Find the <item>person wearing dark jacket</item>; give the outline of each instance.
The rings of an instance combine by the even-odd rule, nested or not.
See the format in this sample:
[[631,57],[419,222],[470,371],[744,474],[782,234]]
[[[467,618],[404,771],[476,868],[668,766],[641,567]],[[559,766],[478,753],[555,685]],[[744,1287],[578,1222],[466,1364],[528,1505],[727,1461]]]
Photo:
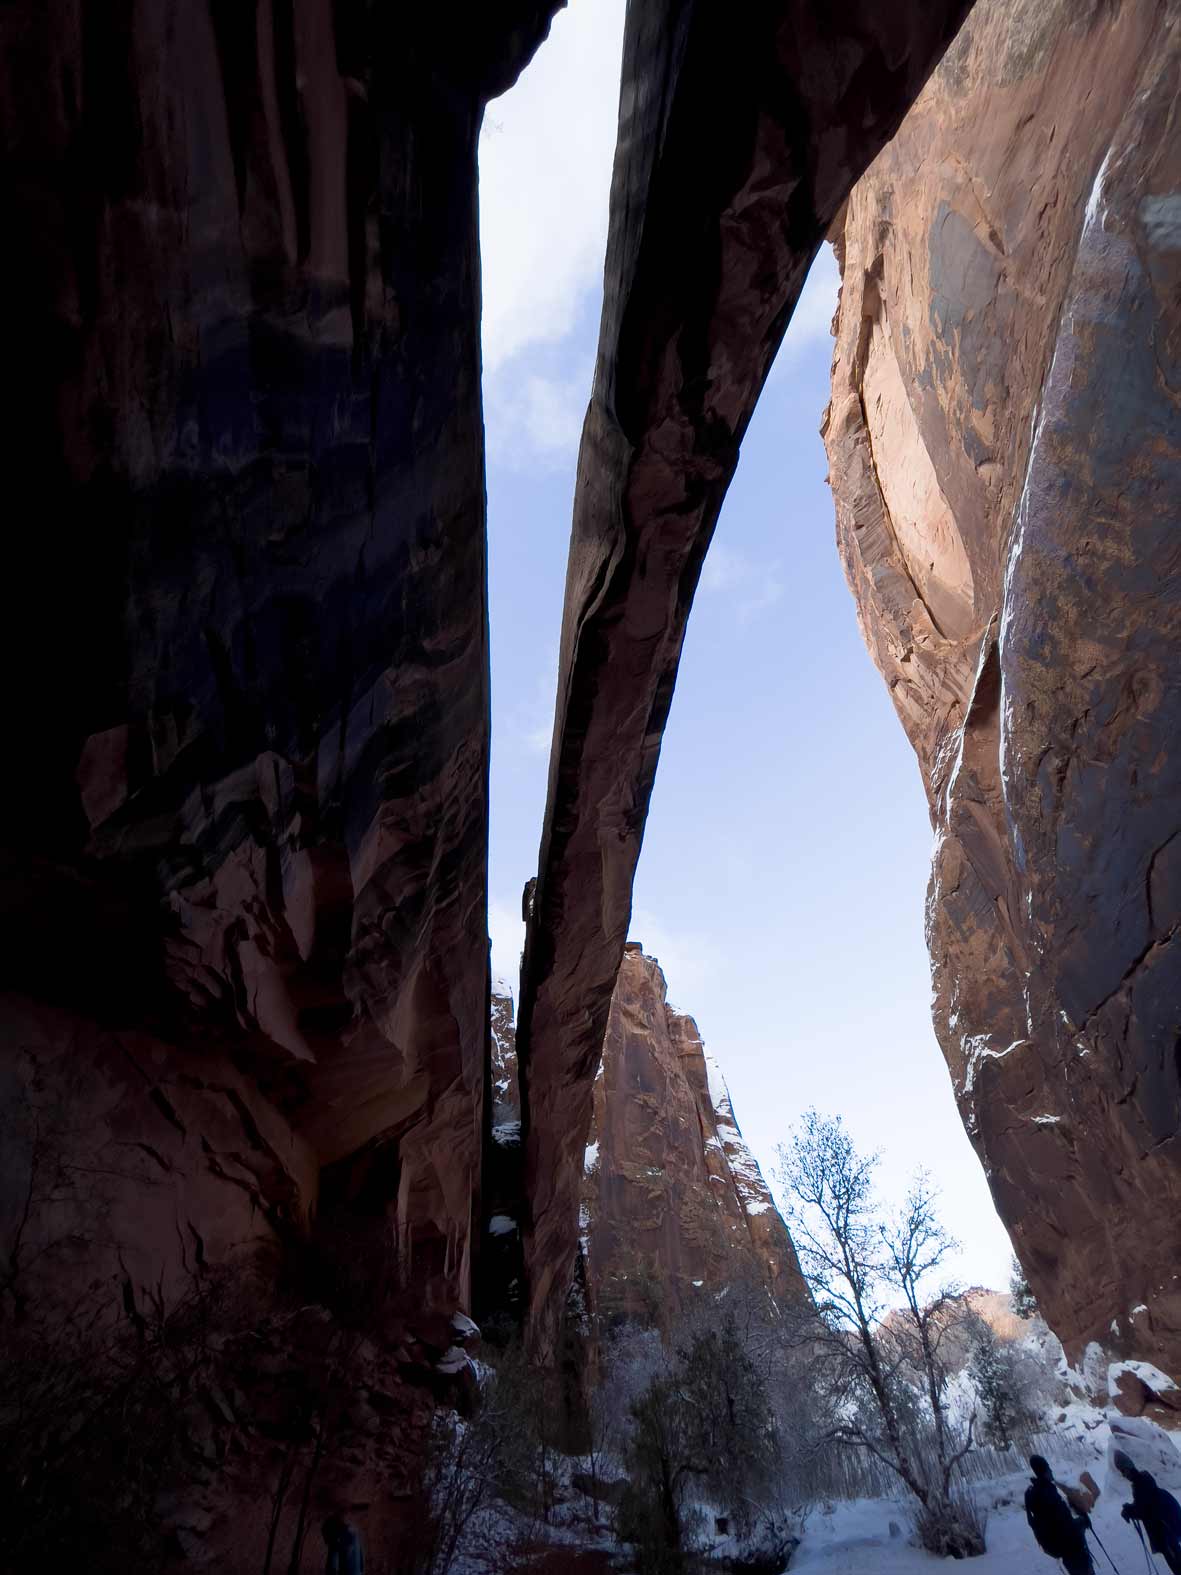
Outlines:
[[1163,1556],[1173,1575],[1181,1575],[1181,1505],[1171,1493],[1160,1487],[1149,1472],[1137,1468],[1129,1456],[1120,1450],[1113,1455],[1114,1466],[1132,1485],[1132,1502],[1122,1507],[1121,1514],[1126,1521],[1139,1523],[1147,1536],[1152,1552]]
[[338,1514],[334,1513],[323,1522],[322,1534],[328,1549],[328,1554],[325,1569],[327,1575],[364,1575],[364,1555],[359,1535],[355,1529]]
[[1094,1575],[1094,1567],[1086,1541],[1086,1531],[1089,1521],[1084,1515],[1076,1516],[1058,1490],[1048,1463],[1040,1454],[1029,1457],[1033,1476],[1025,1494],[1025,1507],[1028,1522],[1041,1549],[1050,1557],[1061,1561],[1068,1575]]

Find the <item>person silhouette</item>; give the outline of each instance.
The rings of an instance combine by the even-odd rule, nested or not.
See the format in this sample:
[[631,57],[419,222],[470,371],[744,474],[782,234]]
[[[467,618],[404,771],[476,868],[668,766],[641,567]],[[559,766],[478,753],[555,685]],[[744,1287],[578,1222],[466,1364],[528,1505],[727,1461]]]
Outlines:
[[1117,1450],[1113,1456],[1113,1465],[1132,1486],[1132,1501],[1121,1508],[1121,1517],[1142,1527],[1153,1553],[1163,1556],[1173,1575],[1181,1575],[1181,1506],[1176,1497],[1160,1486],[1148,1471],[1139,1469],[1125,1452]]
[[1061,1495],[1048,1462],[1041,1455],[1032,1455],[1029,1462],[1033,1475],[1024,1500],[1027,1519],[1039,1546],[1049,1557],[1060,1560],[1068,1575],[1094,1575],[1094,1566],[1086,1541],[1086,1531],[1090,1521],[1085,1515],[1076,1515]]
[[324,1575],[364,1575],[364,1553],[359,1534],[340,1514],[334,1512],[324,1520],[321,1530],[328,1552]]

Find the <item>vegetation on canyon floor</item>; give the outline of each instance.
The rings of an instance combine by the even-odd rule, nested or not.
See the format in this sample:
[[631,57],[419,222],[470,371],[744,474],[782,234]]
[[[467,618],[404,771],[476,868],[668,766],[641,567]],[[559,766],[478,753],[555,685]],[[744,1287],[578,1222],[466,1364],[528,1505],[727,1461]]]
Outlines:
[[477,1362],[460,1353],[452,1374],[424,1370],[407,1384],[405,1349],[398,1345],[401,1278],[389,1233],[326,1209],[310,1239],[288,1262],[282,1296],[256,1297],[250,1276],[211,1272],[195,1251],[187,1284],[145,1299],[118,1285],[96,1286],[49,1321],[36,1315],[40,1269],[75,1250],[80,1226],[101,1233],[102,1219],[81,1219],[59,1111],[43,1109],[24,1151],[8,1145],[25,1201],[4,1242],[4,1358],[0,1368],[0,1505],[10,1557],[34,1567],[82,1561],[95,1572],[182,1563],[221,1474],[248,1470],[257,1516],[258,1575],[296,1575],[322,1559],[319,1527],[325,1507],[348,1509],[332,1486],[364,1462],[372,1496],[364,1507],[368,1530],[375,1505],[389,1511],[369,1550],[369,1571],[421,1575],[534,1568],[556,1545],[567,1559],[612,1555],[643,1575],[684,1575],[696,1569],[785,1570],[815,1517],[852,1498],[907,1496],[918,1546],[958,1557],[984,1552],[987,1528],[970,1482],[1013,1465],[1008,1450],[1041,1425],[1058,1392],[1048,1331],[1027,1319],[1025,1339],[1000,1336],[981,1314],[979,1298],[942,1278],[951,1242],[922,1177],[896,1214],[876,1197],[873,1159],[856,1154],[840,1121],[809,1114],[782,1150],[782,1189],[810,1299],[784,1308],[759,1284],[735,1282],[676,1319],[664,1318],[656,1285],[643,1320],[598,1317],[575,1297],[562,1362],[536,1367],[509,1326],[489,1326]]

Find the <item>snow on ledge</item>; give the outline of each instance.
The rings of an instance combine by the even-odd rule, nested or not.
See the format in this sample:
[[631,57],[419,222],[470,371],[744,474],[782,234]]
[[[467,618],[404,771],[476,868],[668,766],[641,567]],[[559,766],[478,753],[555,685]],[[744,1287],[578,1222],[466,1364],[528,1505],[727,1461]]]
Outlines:
[[1107,1374],[1108,1398],[1115,1399],[1120,1394],[1119,1381],[1122,1376],[1126,1375],[1136,1378],[1148,1389],[1159,1394],[1177,1390],[1178,1386],[1173,1379],[1150,1363],[1136,1360],[1125,1360],[1108,1365]]
[[435,1364],[435,1370],[442,1374],[453,1375],[463,1371],[470,1363],[470,1359],[461,1346],[452,1345]]

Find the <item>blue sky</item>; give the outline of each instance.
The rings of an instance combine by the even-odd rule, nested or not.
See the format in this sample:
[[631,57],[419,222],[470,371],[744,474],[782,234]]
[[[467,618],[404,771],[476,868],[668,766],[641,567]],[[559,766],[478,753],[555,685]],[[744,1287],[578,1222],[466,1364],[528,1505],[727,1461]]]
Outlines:
[[[826,400],[838,271],[827,246],[819,257],[746,439],[694,606],[639,865],[631,935],[662,960],[674,1004],[693,1014],[726,1076],[743,1131],[769,1177],[777,1144],[808,1105],[842,1113],[860,1145],[881,1150],[884,1191],[900,1196],[916,1164],[928,1168],[943,1193],[945,1221],[963,1243],[957,1270],[967,1282],[1007,1284],[1010,1247],[956,1113],[948,1076],[931,1028],[922,913],[932,839],[918,768],[861,638],[835,546],[833,509],[818,426]],[[589,389],[599,314],[623,10],[622,0],[574,0],[516,88],[490,106],[480,147],[493,709],[490,906],[494,969],[516,980],[521,886],[535,870],[544,803],[577,443]]]

